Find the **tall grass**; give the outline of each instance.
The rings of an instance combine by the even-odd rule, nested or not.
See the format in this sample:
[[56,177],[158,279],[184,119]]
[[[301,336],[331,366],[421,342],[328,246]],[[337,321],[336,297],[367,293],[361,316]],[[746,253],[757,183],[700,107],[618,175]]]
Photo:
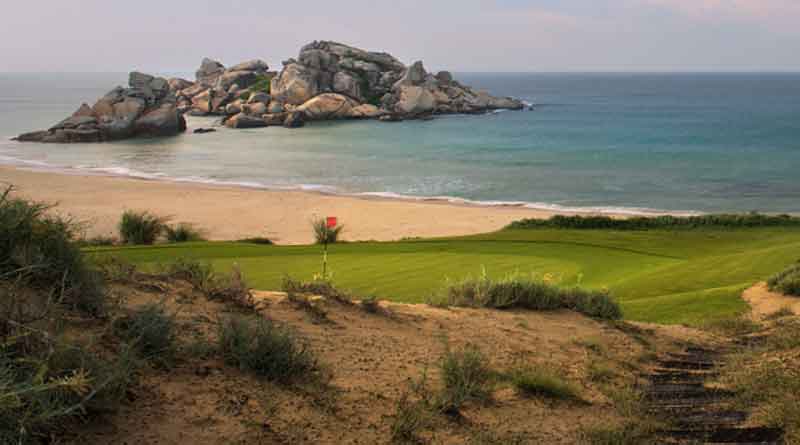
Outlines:
[[628,230],[673,229],[723,228],[781,227],[800,227],[800,218],[787,215],[765,215],[757,213],[747,213],[745,214],[721,214],[681,217],[667,215],[654,217],[636,217],[621,219],[604,216],[568,216],[560,215],[554,216],[549,219],[525,219],[511,223],[507,229],[537,229],[542,228],[565,229],[595,229]]
[[344,225],[338,225],[335,227],[329,228],[325,218],[312,220],[312,227],[316,244],[333,244],[339,241],[339,238],[344,229]]
[[234,365],[276,382],[287,383],[313,377],[318,369],[318,363],[311,350],[286,328],[278,326],[273,322],[264,318],[234,316],[221,320],[218,333],[219,350],[228,364]]
[[123,213],[118,227],[120,239],[123,244],[140,245],[152,245],[159,239],[164,232],[168,218],[157,216],[145,211],[140,212],[128,210]]
[[[65,303],[92,315],[102,315],[106,308],[105,293],[101,277],[85,259],[75,239],[81,227],[71,220],[50,214],[51,207],[44,204],[11,197],[11,187],[0,193],[0,281],[4,282],[7,293],[16,289],[31,289],[45,295],[42,304]],[[8,312],[22,308],[16,303],[29,303],[6,298],[0,302]]]
[[492,377],[492,373],[485,355],[476,347],[469,345],[458,351],[447,350],[440,364],[440,368],[443,382],[443,389],[438,401],[440,411],[447,413],[457,413],[464,403],[470,401],[484,401],[488,399],[491,393],[488,385]]
[[181,223],[175,226],[165,226],[164,230],[167,241],[171,243],[177,243],[190,242],[205,241],[204,232],[196,228],[192,225],[187,223]]
[[155,359],[161,362],[171,359],[177,335],[176,331],[175,316],[167,313],[163,305],[159,304],[147,304],[133,311],[128,315],[117,319],[114,324],[115,332],[126,341],[134,346],[141,355],[148,359]]
[[500,280],[493,280],[485,274],[475,280],[470,278],[454,283],[447,283],[440,292],[431,298],[432,304],[501,309],[511,309],[516,308],[541,311],[564,309],[573,310],[594,318],[613,320],[622,319],[622,310],[615,300],[606,291],[586,290],[579,288],[561,288],[536,278],[513,275]]
[[787,295],[797,296],[800,297],[800,262],[771,277],[768,281],[769,289],[774,292],[778,292]]

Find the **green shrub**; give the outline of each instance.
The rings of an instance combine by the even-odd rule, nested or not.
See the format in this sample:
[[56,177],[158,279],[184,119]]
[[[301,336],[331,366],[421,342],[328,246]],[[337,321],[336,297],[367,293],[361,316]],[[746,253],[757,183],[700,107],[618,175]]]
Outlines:
[[778,292],[787,295],[800,296],[800,264],[795,264],[770,278],[768,282],[769,289],[774,292]]
[[577,390],[569,383],[565,381],[554,372],[543,368],[518,369],[512,373],[512,382],[517,391],[522,395],[564,400],[580,400]]
[[191,284],[194,289],[204,294],[208,299],[232,304],[240,308],[252,311],[256,309],[256,303],[253,295],[238,265],[234,265],[229,276],[219,276],[210,264],[180,258],[167,266],[161,266],[167,276],[186,281]]
[[288,276],[285,276],[282,281],[282,291],[290,295],[294,294],[298,294],[318,296],[344,304],[348,305],[352,305],[352,298],[350,294],[335,287],[332,281],[323,279],[317,279],[306,282],[295,280]]
[[114,324],[115,331],[122,339],[135,346],[141,355],[148,359],[169,360],[173,354],[176,337],[175,316],[167,314],[163,305],[157,304],[147,304],[135,310],[130,314],[116,320]]
[[[104,314],[106,309],[105,293],[101,275],[88,264],[74,239],[80,228],[74,221],[47,214],[51,207],[43,204],[11,197],[11,187],[0,193],[0,280],[18,287],[49,295],[47,301],[64,303],[92,315],[98,316]],[[3,299],[4,310],[14,311],[14,305],[20,301]],[[15,320],[23,323],[27,320]]]
[[118,239],[112,236],[95,236],[97,237],[79,239],[77,242],[80,247],[102,247],[113,246],[118,244]]
[[429,408],[423,401],[413,401],[408,393],[404,393],[396,403],[396,409],[390,429],[391,433],[391,442],[398,444],[412,444],[423,443],[418,435],[420,431],[428,426],[431,420],[431,413]]
[[228,364],[236,366],[272,381],[287,383],[311,377],[319,370],[317,361],[308,347],[296,338],[288,329],[278,326],[268,319],[233,316],[220,321],[218,339],[218,349]]
[[140,245],[150,245],[155,243],[164,232],[168,218],[156,216],[148,212],[125,211],[122,216],[118,227],[121,241],[123,244]]
[[800,227],[800,218],[787,215],[780,215],[774,216],[755,213],[746,214],[723,214],[680,217],[666,215],[654,217],[635,217],[622,219],[605,216],[570,216],[560,215],[554,216],[549,219],[525,219],[511,223],[506,229],[538,229],[542,228],[561,229],[595,229],[618,230],[685,229],[710,228]]
[[539,311],[566,309],[573,310],[594,318],[616,320],[623,318],[621,308],[606,291],[596,291],[577,288],[560,288],[538,279],[511,276],[501,280],[494,280],[483,274],[479,279],[466,279],[460,282],[447,284],[440,293],[432,298],[433,303],[472,307],[481,307],[497,309],[507,309],[518,308]]
[[333,244],[339,241],[339,238],[345,226],[340,225],[332,228],[328,227],[326,219],[324,218],[312,221],[312,226],[316,244]]
[[173,227],[167,226],[164,228],[167,240],[171,243],[177,243],[190,242],[203,241],[205,240],[203,232],[195,228],[191,224],[181,223]]
[[252,238],[248,238],[236,241],[239,243],[245,243],[261,245],[273,245],[274,243],[270,239],[263,237],[256,237]]
[[272,77],[264,75],[258,75],[255,83],[248,88],[248,90],[254,93],[258,92],[262,92],[267,94],[271,94],[271,81]]
[[486,401],[490,396],[491,392],[488,386],[492,377],[492,372],[488,365],[488,361],[479,349],[470,345],[458,351],[447,350],[440,364],[440,368],[443,384],[443,389],[438,402],[440,409],[446,413],[456,413],[464,403],[471,401]]

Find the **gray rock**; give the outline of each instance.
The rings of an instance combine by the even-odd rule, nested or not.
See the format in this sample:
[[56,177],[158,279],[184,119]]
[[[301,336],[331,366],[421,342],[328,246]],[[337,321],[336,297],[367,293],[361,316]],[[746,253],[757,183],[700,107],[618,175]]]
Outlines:
[[267,94],[263,92],[257,92],[252,94],[251,94],[247,102],[248,103],[262,103],[266,104],[270,102],[271,98],[270,95]]
[[278,113],[282,113],[285,111],[282,103],[275,101],[271,101],[268,106],[268,112],[273,114]]
[[437,81],[438,80],[441,84],[445,85],[449,85],[453,80],[453,75],[448,71],[441,71],[436,74]]
[[398,90],[404,86],[417,86],[422,84],[426,79],[427,74],[421,61],[417,61],[405,71],[401,78],[394,84],[393,89]]
[[231,86],[236,85],[242,89],[246,89],[255,83],[258,79],[258,75],[251,71],[227,71],[220,76],[219,76],[215,85],[215,89],[228,91]]
[[288,113],[287,114],[283,124],[287,128],[299,128],[304,126],[305,124],[304,114],[301,112],[295,112],[297,111]]
[[250,71],[258,73],[263,73],[268,72],[269,68],[266,62],[262,60],[252,60],[237,64],[232,67],[230,67],[229,71]]
[[324,93],[313,98],[297,108],[296,111],[304,114],[306,119],[310,121],[319,120],[324,120],[339,119],[351,117],[351,110],[360,104],[358,102],[344,95],[335,93]]
[[197,83],[207,87],[211,87],[215,85],[218,79],[225,71],[224,65],[208,58],[204,58],[199,69],[196,72],[196,77]]
[[134,134],[137,136],[154,137],[163,136],[172,136],[186,130],[186,124],[184,118],[177,111],[176,107],[171,104],[165,104],[158,108],[147,112],[135,121],[134,126]]
[[170,78],[168,81],[169,87],[174,91],[178,92],[189,88],[195,86],[194,82],[189,81],[181,78]]
[[262,118],[267,126],[283,126],[287,118],[288,113],[280,112],[275,113],[269,113],[265,114]]

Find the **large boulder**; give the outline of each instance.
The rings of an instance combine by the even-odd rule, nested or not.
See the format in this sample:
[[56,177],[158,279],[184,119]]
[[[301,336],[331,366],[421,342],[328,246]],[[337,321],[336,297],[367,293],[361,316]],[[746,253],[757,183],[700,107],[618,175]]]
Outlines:
[[356,119],[373,119],[378,118],[386,113],[376,106],[371,104],[363,104],[352,108],[348,117]]
[[271,85],[271,91],[273,96],[280,98],[283,102],[295,105],[301,105],[319,93],[320,89],[315,73],[312,68],[307,67],[298,63],[291,63],[284,68],[279,76],[273,78]]
[[310,121],[323,120],[340,119],[350,117],[352,109],[360,104],[356,101],[344,95],[333,93],[326,93],[317,96],[311,99],[297,108],[296,111],[304,113],[306,120]]
[[257,128],[266,127],[267,125],[264,119],[258,116],[253,116],[243,112],[229,118],[225,121],[225,125],[230,128]]
[[250,61],[246,61],[230,67],[229,71],[247,71],[259,73],[266,73],[269,69],[269,68],[266,62],[262,60],[252,60]]
[[225,91],[229,91],[233,85],[238,86],[238,89],[246,89],[258,81],[258,73],[251,71],[227,71],[217,79],[215,87],[217,89]]
[[187,89],[193,87],[195,83],[185,79],[179,78],[171,78],[167,81],[172,91],[179,92]]
[[427,75],[422,61],[416,61],[413,65],[406,69],[402,77],[395,83],[393,88],[397,90],[405,86],[417,86],[425,82]]
[[434,111],[436,104],[436,98],[430,91],[418,86],[401,86],[399,99],[395,106],[395,111],[407,115],[415,116],[429,113]]
[[196,72],[196,77],[197,83],[207,87],[211,87],[214,86],[218,79],[225,71],[225,67],[219,62],[208,58],[204,58],[199,69]]
[[91,107],[87,104],[82,104],[72,115],[45,131],[22,134],[16,140],[55,143],[98,142],[122,139],[138,136],[168,136],[177,134],[186,130],[185,121],[177,109],[175,96],[169,82],[165,79],[138,72],[131,72],[129,78],[129,88],[116,87],[101,98]]

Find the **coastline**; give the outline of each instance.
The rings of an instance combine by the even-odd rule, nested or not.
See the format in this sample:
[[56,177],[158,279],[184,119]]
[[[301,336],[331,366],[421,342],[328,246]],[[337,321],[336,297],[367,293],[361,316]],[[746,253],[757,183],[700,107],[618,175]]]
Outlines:
[[[313,242],[309,222],[314,218],[336,215],[345,226],[344,240],[352,241],[389,241],[412,237],[438,237],[467,235],[496,231],[516,220],[527,218],[548,218],[557,214],[597,214],[591,212],[532,209],[519,205],[476,205],[469,202],[450,202],[443,199],[389,197],[378,194],[342,195],[318,191],[261,189],[250,187],[95,174],[83,172],[43,171],[0,164],[0,183],[14,186],[16,195],[58,205],[54,211],[85,223],[86,237],[114,235],[120,215],[126,210],[146,210],[159,215],[169,216],[171,221],[190,223],[201,229],[210,240],[233,240],[259,236],[267,237],[279,244],[298,245]],[[622,214],[609,214],[616,217],[626,217]]]

